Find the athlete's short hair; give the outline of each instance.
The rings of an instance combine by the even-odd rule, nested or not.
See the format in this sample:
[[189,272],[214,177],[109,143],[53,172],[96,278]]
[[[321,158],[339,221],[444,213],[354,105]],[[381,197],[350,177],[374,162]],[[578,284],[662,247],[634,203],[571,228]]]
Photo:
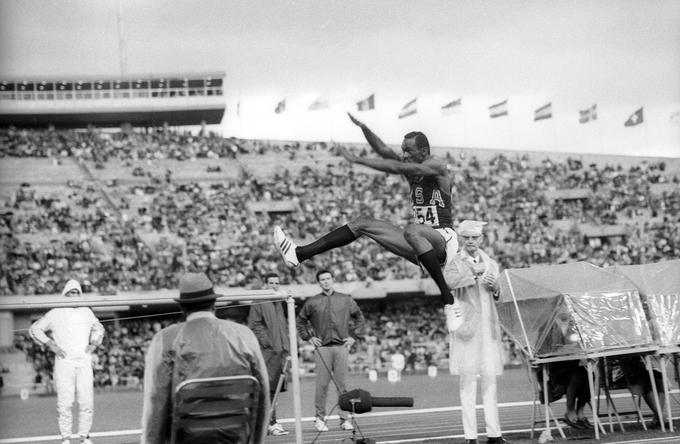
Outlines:
[[270,278],[280,278],[278,274],[274,272],[268,272],[264,277],[264,282],[267,283]]
[[415,139],[416,147],[421,148],[425,148],[429,154],[430,150],[430,146],[429,141],[425,134],[419,131],[413,131],[408,133],[404,137],[404,139]]
[[317,282],[319,282],[320,275],[328,273],[329,275],[330,273],[332,277],[333,276],[332,272],[330,270],[326,269],[322,269],[318,271],[317,270],[316,277]]

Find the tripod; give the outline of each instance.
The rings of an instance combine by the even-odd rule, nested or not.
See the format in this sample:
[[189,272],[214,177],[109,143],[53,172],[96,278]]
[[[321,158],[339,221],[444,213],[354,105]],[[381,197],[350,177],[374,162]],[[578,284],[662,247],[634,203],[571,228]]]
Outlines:
[[277,401],[287,375],[288,368],[291,363],[291,359],[289,355],[285,361],[281,371],[277,385],[273,396],[271,400],[271,404],[267,416],[267,424],[269,424],[272,414],[275,410]]
[[[363,436],[359,430],[361,438],[357,439],[356,433],[357,435],[358,426],[356,422],[356,411],[355,404],[362,401],[358,398],[350,400],[351,406],[351,411],[349,411],[347,421],[349,421],[352,426],[352,434],[351,438],[346,438],[341,441],[343,442],[350,439],[352,444],[372,444],[376,442]],[[339,395],[345,391],[338,382],[335,377],[334,373],[324,358],[319,347],[315,345],[315,350],[320,361],[323,366],[328,373]]]
[[348,439],[351,439],[352,444],[375,444],[375,441],[373,439],[365,437],[361,432],[361,438],[357,439],[356,435],[359,428],[356,422],[356,408],[355,410],[356,403],[361,402],[360,399],[351,399],[350,402],[351,406],[351,410],[349,413],[349,420],[353,426],[351,438],[348,438],[343,439],[343,442]]

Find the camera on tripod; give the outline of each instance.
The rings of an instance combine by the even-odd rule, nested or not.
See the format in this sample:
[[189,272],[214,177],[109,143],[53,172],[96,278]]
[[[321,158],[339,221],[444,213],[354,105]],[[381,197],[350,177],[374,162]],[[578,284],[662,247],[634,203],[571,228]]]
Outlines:
[[414,402],[413,398],[407,397],[372,397],[369,392],[361,389],[356,389],[340,394],[338,402],[339,406],[342,410],[352,413],[351,417],[354,427],[352,434],[352,442],[356,444],[375,444],[375,440],[363,436],[357,440],[356,435],[356,424],[354,415],[369,412],[375,407],[412,407]]
[[356,389],[343,393],[339,397],[339,407],[343,410],[357,414],[365,413],[371,411],[373,407],[412,407],[414,402],[413,398],[409,397],[372,397],[369,392],[361,389]]

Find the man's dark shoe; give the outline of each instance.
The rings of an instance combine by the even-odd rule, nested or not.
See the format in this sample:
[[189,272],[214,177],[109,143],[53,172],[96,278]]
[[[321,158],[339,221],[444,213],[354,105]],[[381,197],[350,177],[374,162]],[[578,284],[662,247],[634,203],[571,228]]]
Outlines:
[[[650,429],[657,429],[661,428],[661,424],[658,418],[659,417],[655,418],[654,418],[648,427]],[[669,430],[670,426],[669,422],[665,422],[664,425],[667,430],[668,428]]]
[[489,437],[487,441],[487,444],[511,444],[511,443],[501,436],[502,437]]
[[477,439],[466,439],[465,442],[465,444],[478,444],[478,443]]
[[566,424],[572,428],[580,430],[583,430],[587,428],[586,426],[577,419],[572,420],[570,419],[566,416],[565,415],[562,419]]
[[584,429],[589,429],[587,430],[594,429],[594,427],[587,418],[579,418],[577,421],[578,424]]

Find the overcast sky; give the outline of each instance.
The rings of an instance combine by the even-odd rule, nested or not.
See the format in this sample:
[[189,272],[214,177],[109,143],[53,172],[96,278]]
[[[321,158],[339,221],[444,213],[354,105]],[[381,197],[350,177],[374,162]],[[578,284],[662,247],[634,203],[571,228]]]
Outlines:
[[[671,115],[680,110],[680,1],[437,1],[432,0],[392,1],[345,0],[339,1],[239,1],[121,0],[125,71],[134,74],[225,70],[227,111],[221,133],[250,138],[363,141],[361,132],[350,124],[344,112],[355,110],[357,101],[375,92],[376,110],[356,114],[388,143],[399,143],[404,133],[413,130],[424,130],[433,145],[649,155],[680,157],[680,122],[672,122]],[[0,0],[0,76],[108,75],[121,73],[116,1]],[[487,106],[508,99],[510,116],[490,120]],[[579,125],[578,111],[597,103],[599,120]],[[442,117],[440,106],[462,96],[460,114]],[[396,118],[402,106],[417,96],[419,113],[403,119]],[[533,122],[534,110],[551,101],[554,118]],[[644,124],[632,127],[622,125],[639,107],[644,107]],[[329,109],[313,112],[306,109],[318,96],[329,99]],[[287,98],[287,112],[274,114],[277,101]],[[236,115],[236,103],[240,102],[240,116]]]

